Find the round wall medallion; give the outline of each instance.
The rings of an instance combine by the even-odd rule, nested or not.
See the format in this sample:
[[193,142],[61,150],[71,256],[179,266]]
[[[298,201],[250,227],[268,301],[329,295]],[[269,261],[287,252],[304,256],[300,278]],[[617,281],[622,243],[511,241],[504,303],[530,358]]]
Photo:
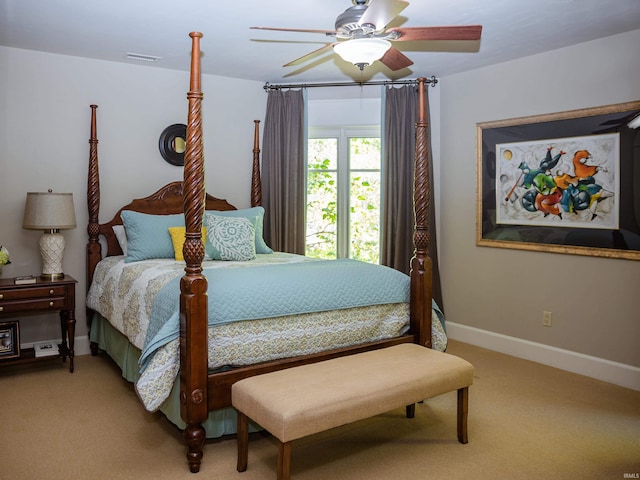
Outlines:
[[173,165],[180,166],[184,166],[184,155],[186,147],[186,124],[173,124],[164,129],[159,138],[159,149],[162,156],[167,162]]

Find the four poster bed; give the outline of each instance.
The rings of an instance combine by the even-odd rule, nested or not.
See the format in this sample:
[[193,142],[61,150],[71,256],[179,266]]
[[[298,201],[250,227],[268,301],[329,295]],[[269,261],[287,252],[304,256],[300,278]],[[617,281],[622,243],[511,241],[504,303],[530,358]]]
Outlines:
[[[97,146],[96,105],[91,105],[91,129],[88,186],[87,315],[93,354],[102,348],[121,366],[124,377],[135,383],[138,394],[148,410],[158,409],[183,430],[191,472],[199,471],[205,439],[235,432],[235,413],[231,407],[231,385],[246,377],[341,356],[411,342],[443,350],[446,344],[440,311],[432,307],[428,220],[429,202],[425,79],[418,79],[420,108],[416,129],[415,214],[414,253],[409,277],[393,269],[347,260],[315,260],[270,250],[262,239],[262,217],[259,154],[259,123],[255,120],[254,133],[251,209],[238,210],[226,201],[205,193],[201,122],[200,59],[200,33],[193,32],[192,37],[191,74],[185,160],[183,181],[171,183],[148,197],[137,199],[122,207],[108,223],[99,224],[100,193]],[[216,244],[215,231],[223,235],[228,221],[233,229],[245,231],[244,242],[250,253],[224,250],[228,245]],[[296,304],[299,296],[313,303],[321,296],[331,304],[283,311],[278,304]],[[331,286],[341,294],[348,291],[350,284],[359,290],[348,294],[359,298],[343,302]],[[361,299],[367,283],[376,293]],[[239,310],[248,310],[246,317],[229,319]],[[301,290],[307,283],[313,294]],[[103,257],[101,240],[107,247]],[[245,304],[249,296],[256,302]],[[260,291],[265,284],[271,289]]]

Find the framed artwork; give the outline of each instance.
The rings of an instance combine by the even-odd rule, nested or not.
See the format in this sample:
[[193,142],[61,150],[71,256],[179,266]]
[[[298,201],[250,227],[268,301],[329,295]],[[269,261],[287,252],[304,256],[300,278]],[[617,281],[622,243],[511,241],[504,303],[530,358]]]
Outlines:
[[5,359],[19,357],[20,355],[19,326],[18,321],[0,322],[0,360]]
[[476,245],[481,246],[531,250],[640,260],[640,101],[607,106],[477,124],[477,208]]

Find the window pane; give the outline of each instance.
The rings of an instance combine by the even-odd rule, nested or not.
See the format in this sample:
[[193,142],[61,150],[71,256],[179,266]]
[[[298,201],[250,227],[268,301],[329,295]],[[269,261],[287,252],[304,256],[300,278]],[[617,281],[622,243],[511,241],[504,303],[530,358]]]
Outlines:
[[350,239],[350,258],[373,263],[379,262],[380,189],[380,166],[381,162],[380,143],[380,138],[359,137],[349,139],[350,180],[350,217],[349,221]]
[[337,258],[337,176],[335,172],[316,172],[309,172],[308,179],[306,235],[306,255],[311,257],[332,258]]
[[379,263],[379,249],[380,201],[380,176],[379,172],[352,172],[350,176],[350,237],[351,241],[350,252],[350,258],[372,263]]
[[353,170],[367,169],[380,170],[380,138],[349,138],[350,152],[350,169]]
[[307,204],[306,215],[306,245],[305,254],[310,257],[337,258],[337,154],[337,138],[332,138],[320,139],[309,139],[308,146]]
[[338,143],[338,138],[314,138],[308,140],[308,170],[320,169],[324,169],[337,170]]

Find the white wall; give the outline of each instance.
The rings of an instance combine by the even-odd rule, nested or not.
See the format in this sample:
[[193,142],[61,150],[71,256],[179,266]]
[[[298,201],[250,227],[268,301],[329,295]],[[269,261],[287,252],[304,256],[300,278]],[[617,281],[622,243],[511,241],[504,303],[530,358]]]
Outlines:
[[[485,331],[640,368],[640,263],[636,261],[481,247],[475,246],[476,167],[476,123],[620,103],[640,99],[640,29],[623,34],[440,79],[441,99],[441,150],[440,247],[444,302],[448,321],[467,327],[467,340],[473,340]],[[542,327],[542,310],[553,312],[553,327]]]
[[[12,264],[4,268],[4,277],[41,273],[41,263],[37,245],[40,232],[21,229],[26,192],[52,190],[73,193],[78,228],[63,232],[66,239],[64,271],[78,280],[76,309],[77,336],[86,335],[85,309],[85,254],[87,217],[86,194],[90,125],[90,104],[97,104],[98,146],[101,174],[101,222],[109,220],[121,206],[132,198],[146,196],[168,182],[182,179],[182,169],[164,162],[158,150],[158,137],[167,125],[187,122],[189,73],[183,72],[0,47],[0,243],[10,249]],[[227,199],[240,208],[249,206],[254,119],[263,119],[267,98],[261,83],[206,75],[202,78],[204,146],[207,190],[216,196]],[[22,343],[59,338],[59,321],[44,322],[43,317],[21,318]]]
[[379,126],[381,122],[381,103],[380,98],[369,98],[367,99],[315,100],[308,99],[307,107],[307,121],[309,126],[314,127],[328,126],[333,127],[342,125],[355,126],[361,126],[372,125]]

